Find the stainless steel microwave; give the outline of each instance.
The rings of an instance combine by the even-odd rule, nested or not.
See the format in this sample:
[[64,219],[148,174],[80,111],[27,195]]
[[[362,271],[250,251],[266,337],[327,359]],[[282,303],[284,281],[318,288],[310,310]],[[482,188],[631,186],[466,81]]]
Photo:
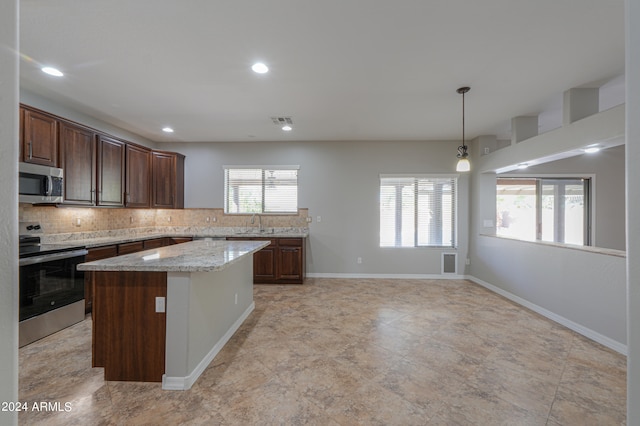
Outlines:
[[21,162],[19,165],[19,202],[23,203],[40,204],[63,203],[63,169]]

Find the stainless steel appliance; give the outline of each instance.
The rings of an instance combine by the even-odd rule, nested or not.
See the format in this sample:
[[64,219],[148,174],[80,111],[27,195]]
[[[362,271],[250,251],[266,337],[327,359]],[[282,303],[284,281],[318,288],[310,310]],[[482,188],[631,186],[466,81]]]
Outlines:
[[53,203],[63,203],[63,169],[21,162],[19,165],[19,202],[35,204],[44,203],[48,204]]
[[85,248],[65,245],[41,244],[38,234],[42,229],[38,223],[21,223],[19,263],[19,347],[23,346],[83,320],[85,311],[84,302],[84,272],[76,270],[77,265],[84,262],[85,256],[88,252]]

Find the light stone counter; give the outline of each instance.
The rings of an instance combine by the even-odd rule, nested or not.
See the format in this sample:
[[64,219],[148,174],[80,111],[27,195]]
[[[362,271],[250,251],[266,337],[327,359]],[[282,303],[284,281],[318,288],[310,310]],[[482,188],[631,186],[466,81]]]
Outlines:
[[121,229],[109,231],[81,232],[62,234],[42,234],[42,243],[66,246],[76,246],[90,248],[165,237],[220,238],[232,237],[237,238],[307,238],[309,234],[308,228],[267,228],[260,232],[256,228],[250,227],[231,228],[227,227],[152,227],[146,228]]
[[247,241],[199,240],[180,244],[158,248],[81,264],[76,269],[84,271],[135,271],[158,272],[202,272],[219,271],[236,262],[243,256],[252,254],[269,245],[269,241]]

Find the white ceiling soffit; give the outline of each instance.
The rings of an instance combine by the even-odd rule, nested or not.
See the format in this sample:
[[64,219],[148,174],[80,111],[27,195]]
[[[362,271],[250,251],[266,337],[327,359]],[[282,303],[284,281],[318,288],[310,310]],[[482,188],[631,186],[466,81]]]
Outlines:
[[[432,140],[461,138],[461,100],[455,89],[468,84],[472,89],[466,96],[466,131],[469,140],[478,135],[499,134],[513,116],[541,114],[565,89],[610,81],[624,72],[624,0],[447,0],[437,1],[339,0],[252,0],[162,0],[59,1],[20,0],[21,87],[155,141],[348,140]],[[285,133],[271,122],[271,117],[293,116],[296,128]],[[61,78],[50,77],[38,69],[44,65],[56,66],[66,74]],[[251,64],[262,61],[271,69],[265,75],[251,72]],[[176,129],[170,136],[160,130],[166,125]]]

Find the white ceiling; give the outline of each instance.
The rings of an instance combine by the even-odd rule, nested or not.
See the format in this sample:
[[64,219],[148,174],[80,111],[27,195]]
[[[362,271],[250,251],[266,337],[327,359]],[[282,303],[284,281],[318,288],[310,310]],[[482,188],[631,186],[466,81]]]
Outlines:
[[[624,0],[247,0],[56,0],[20,0],[21,87],[155,141],[338,140],[428,140],[461,138],[461,97],[455,89],[468,84],[472,89],[466,96],[466,139],[492,133],[506,138],[511,116],[542,114],[542,122],[557,105],[563,91],[573,87],[596,87],[611,81],[623,84],[624,60]],[[271,122],[271,116],[292,116],[295,130],[286,134]],[[56,66],[66,74],[62,79],[45,75],[38,69],[43,65]],[[258,60],[271,67],[266,75],[254,74],[249,67]],[[169,136],[160,131],[165,124],[175,128],[175,133]]]

